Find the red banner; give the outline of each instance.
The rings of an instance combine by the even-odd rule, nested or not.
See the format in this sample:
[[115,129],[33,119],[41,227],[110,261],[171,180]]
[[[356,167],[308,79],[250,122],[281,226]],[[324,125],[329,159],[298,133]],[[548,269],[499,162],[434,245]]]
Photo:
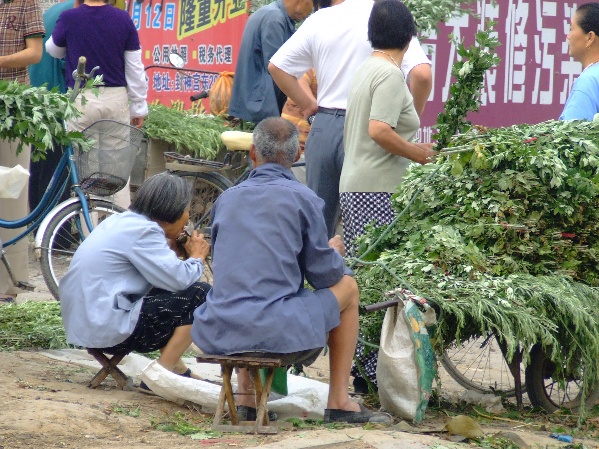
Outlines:
[[453,19],[439,27],[438,34],[423,42],[425,48],[430,48],[434,80],[433,89],[422,120],[421,136],[423,141],[430,142],[432,133],[431,126],[436,123],[436,118],[448,96],[450,86],[453,80],[450,75],[452,66],[457,57],[455,44],[449,42],[448,36],[452,33],[468,45],[473,44],[475,32],[489,19],[497,22],[494,29],[501,44],[496,50],[501,62],[498,67],[487,73],[482,98],[483,105],[478,113],[471,114],[469,118],[473,123],[486,126],[497,127],[523,123],[535,123],[558,118],[574,81],[582,69],[580,63],[573,61],[568,54],[568,46],[566,38],[576,3],[571,0],[546,1],[542,0],[497,0],[495,6],[491,0],[478,0],[476,8],[477,18],[466,16]]
[[182,70],[178,71],[165,68],[148,68],[149,89],[148,98],[149,102],[157,101],[168,106],[172,104],[181,109],[191,109],[196,112],[203,112],[208,106],[208,100],[192,103],[189,99],[190,95],[209,89],[221,71],[234,71],[241,37],[248,15],[249,3],[245,0],[180,0],[174,2],[145,0],[141,2],[131,1],[128,5],[128,10],[138,30],[142,46],[143,62],[146,67],[157,65],[169,66],[169,53],[178,52],[185,59],[185,68],[208,71],[201,73]]

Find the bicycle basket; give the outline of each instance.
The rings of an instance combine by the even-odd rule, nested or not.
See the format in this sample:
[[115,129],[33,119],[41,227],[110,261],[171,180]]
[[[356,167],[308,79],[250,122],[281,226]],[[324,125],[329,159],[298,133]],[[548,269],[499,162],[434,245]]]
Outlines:
[[109,196],[124,188],[130,176],[136,157],[140,150],[143,133],[140,129],[131,126],[114,120],[99,120],[83,130],[83,134],[92,141],[92,148],[88,151],[83,151],[79,148],[74,148],[78,173],[81,187],[86,192],[101,196]]

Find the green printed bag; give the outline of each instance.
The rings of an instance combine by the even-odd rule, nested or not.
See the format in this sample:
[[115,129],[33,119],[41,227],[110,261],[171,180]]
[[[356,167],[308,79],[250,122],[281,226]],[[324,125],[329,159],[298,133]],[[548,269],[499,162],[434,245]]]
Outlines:
[[[383,409],[399,417],[418,423],[424,418],[436,372],[436,362],[434,353],[422,314],[417,304],[410,300],[400,300],[398,306],[387,309],[383,322],[376,374],[380,401]],[[432,325],[435,321],[433,308],[427,308],[427,325]]]

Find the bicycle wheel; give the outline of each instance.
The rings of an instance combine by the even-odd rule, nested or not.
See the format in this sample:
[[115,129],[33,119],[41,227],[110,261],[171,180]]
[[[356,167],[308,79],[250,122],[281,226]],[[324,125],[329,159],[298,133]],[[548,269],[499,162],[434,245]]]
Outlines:
[[[55,298],[59,301],[58,284],[68,269],[73,255],[85,236],[91,232],[85,222],[83,215],[83,208],[81,202],[77,202],[60,209],[50,222],[42,238],[40,263],[41,271],[48,288]],[[123,209],[106,200],[89,199],[87,204],[94,224],[97,225],[110,215],[124,211]]]
[[[206,232],[210,225],[210,212],[214,203],[221,193],[233,184],[223,177],[207,172],[194,173],[192,172],[173,172],[177,176],[187,180],[191,184],[193,191],[193,195],[190,210],[190,220],[192,224],[205,233],[205,239],[210,242],[210,237],[208,232]],[[202,282],[206,282],[212,285],[213,278],[210,254],[205,261],[202,275],[200,279]]]
[[203,229],[209,226],[210,215],[210,211],[214,203],[221,193],[232,185],[227,179],[209,172],[202,172],[198,173],[188,172],[173,172],[173,174],[186,180],[192,186],[193,194],[190,210],[190,219],[194,226],[199,224],[198,229]]
[[[562,371],[558,374],[556,364],[550,360],[540,344],[535,344],[530,350],[530,362],[526,369],[526,380],[528,396],[533,406],[540,407],[551,413],[561,408],[575,410],[580,407],[582,398],[582,376],[585,368],[580,364],[576,366],[564,366]],[[591,409],[599,398],[599,385],[593,385],[587,395],[586,406]]]
[[[460,345],[453,346],[445,350],[441,361],[444,368],[453,379],[464,388],[486,394],[498,394],[508,396],[515,396],[515,383],[501,349],[494,334],[490,333],[487,335],[467,340]],[[522,385],[523,392],[526,386]]]

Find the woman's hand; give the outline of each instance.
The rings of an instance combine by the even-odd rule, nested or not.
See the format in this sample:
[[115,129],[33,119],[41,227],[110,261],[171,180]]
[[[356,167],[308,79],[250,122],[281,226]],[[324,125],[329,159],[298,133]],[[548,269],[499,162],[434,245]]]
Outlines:
[[210,252],[210,245],[204,238],[204,234],[199,234],[195,229],[185,242],[184,247],[189,257],[201,259],[203,263]]
[[433,145],[432,143],[413,143],[421,149],[421,155],[419,159],[414,161],[421,164],[425,164],[433,161],[434,156],[438,153],[432,149]]

